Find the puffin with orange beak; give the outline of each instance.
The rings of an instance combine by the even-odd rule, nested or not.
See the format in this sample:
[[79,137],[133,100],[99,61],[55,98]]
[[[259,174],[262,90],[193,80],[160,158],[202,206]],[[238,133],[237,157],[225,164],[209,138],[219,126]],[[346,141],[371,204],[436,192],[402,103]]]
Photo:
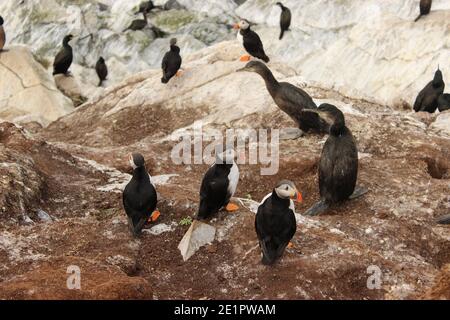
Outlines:
[[160,213],[156,210],[157,200],[157,195],[156,190],[152,183],[150,176],[146,170],[144,157],[139,153],[134,153],[129,155],[128,160],[133,170],[132,178],[125,188],[123,194],[123,205],[128,218],[130,230],[134,236],[138,236],[147,221],[154,221],[159,217]]
[[292,181],[286,180],[282,180],[276,186],[271,193],[266,196],[259,205],[255,219],[255,228],[259,242],[260,247],[262,251],[262,263],[266,265],[273,265],[283,254],[285,249],[289,244],[295,233],[297,227],[295,215],[295,207],[293,201],[302,202],[302,196]]
[[[262,42],[260,38],[257,33],[251,30],[249,22],[245,20],[241,20],[241,21],[233,26],[234,29],[239,30],[239,33],[242,37],[243,45],[245,49],[250,55],[254,57],[262,60],[267,63],[268,63],[270,59],[265,53]],[[245,55],[240,58],[241,61],[249,61],[251,57],[249,55]]]

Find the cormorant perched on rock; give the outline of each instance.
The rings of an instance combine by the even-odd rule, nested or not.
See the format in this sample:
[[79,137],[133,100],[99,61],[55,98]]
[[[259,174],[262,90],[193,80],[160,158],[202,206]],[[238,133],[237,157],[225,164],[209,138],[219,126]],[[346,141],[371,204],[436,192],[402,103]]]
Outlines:
[[161,79],[161,83],[167,83],[173,76],[177,74],[181,66],[182,60],[180,53],[180,48],[176,45],[177,41],[176,37],[170,40],[170,49],[164,56],[162,62],[162,66],[163,76]]
[[132,178],[125,188],[123,194],[123,205],[128,217],[129,227],[133,235],[136,236],[140,233],[146,222],[150,219],[153,221],[157,219],[159,215],[159,211],[155,211],[157,204],[157,194],[155,188],[152,183],[150,176],[146,170],[144,158],[140,153],[134,153],[129,156],[129,162],[133,169],[133,173]]
[[428,15],[431,9],[432,4],[432,0],[420,0],[420,12],[419,16],[415,19],[415,22],[419,20],[423,15]]
[[439,96],[438,103],[438,110],[441,112],[445,111],[450,109],[450,94],[442,94]]
[[124,32],[128,30],[130,30],[135,31],[144,29],[148,24],[147,15],[144,11],[143,15],[144,19],[137,19],[133,20],[129,26],[125,29],[122,31]]
[[102,86],[103,81],[107,79],[106,78],[108,74],[108,70],[107,66],[103,57],[100,57],[97,62],[95,68],[97,74],[99,78],[99,82],[98,87]]
[[295,207],[292,199],[301,203],[302,197],[292,181],[287,180],[281,180],[271,192],[263,199],[258,208],[255,219],[255,228],[259,242],[260,247],[262,251],[262,263],[266,265],[272,265],[277,259],[281,257],[286,247],[295,234],[297,226],[295,215]]
[[146,14],[150,13],[153,9],[161,9],[164,7],[160,6],[155,6],[152,0],[148,0],[150,1],[145,1],[140,3],[139,8],[139,10],[134,14],[142,13],[146,13]]
[[[262,60],[267,63],[269,61],[269,57],[265,53],[261,40],[257,33],[250,29],[250,25],[247,21],[243,20],[233,26],[236,29],[240,29],[240,33],[243,38],[243,45],[246,51],[252,56]],[[246,55],[241,57],[240,61],[249,61],[251,56]]]
[[308,210],[305,215],[316,215],[326,210],[330,205],[338,203],[351,198],[355,198],[367,192],[366,188],[355,188],[357,179],[358,167],[358,153],[355,140],[350,130],[346,127],[343,113],[335,106],[328,104],[323,104],[318,107],[317,111],[321,116],[332,124],[329,132],[329,136],[323,147],[319,164],[319,187],[321,200]]
[[285,31],[289,30],[289,29],[291,22],[291,13],[290,9],[284,6],[281,2],[277,2],[276,5],[280,6],[281,10],[282,10],[280,18],[280,28],[281,30],[279,38],[281,40],[283,37]]
[[414,110],[417,112],[422,111],[426,111],[430,113],[434,113],[438,106],[438,99],[440,95],[444,92],[445,85],[442,73],[439,69],[435,72],[434,79],[425,86],[419,93],[415,101],[414,106]]
[[245,67],[236,71],[246,71],[258,73],[264,80],[268,91],[279,108],[286,113],[296,122],[300,129],[304,132],[312,131],[320,133],[328,133],[329,124],[325,121],[315,112],[304,112],[305,109],[317,110],[317,107],[312,98],[303,90],[287,82],[278,82],[273,75],[269,68],[263,63],[259,61],[249,61]]
[[203,178],[200,189],[200,202],[197,217],[199,219],[207,219],[224,207],[228,211],[234,211],[238,208],[236,205],[229,203],[236,190],[239,178],[239,170],[237,165],[234,160],[235,158],[235,151],[232,149],[226,149],[223,153],[216,155],[216,162],[208,169]]
[[4,23],[3,17],[1,15],[0,17],[0,51],[2,51],[4,47],[6,40],[6,36],[3,25]]
[[73,55],[72,48],[69,44],[69,43],[73,37],[70,33],[69,35],[65,36],[63,40],[63,47],[58,53],[55,58],[53,65],[53,75],[59,74],[63,74],[67,75],[68,74],[68,70],[70,67],[72,63],[73,59]]

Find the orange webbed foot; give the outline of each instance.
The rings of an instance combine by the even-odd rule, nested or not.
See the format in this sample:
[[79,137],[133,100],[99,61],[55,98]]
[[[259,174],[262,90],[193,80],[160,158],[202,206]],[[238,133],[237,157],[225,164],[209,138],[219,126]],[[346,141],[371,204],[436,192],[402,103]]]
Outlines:
[[160,214],[159,210],[155,210],[151,215],[148,220],[148,222],[154,222],[159,218]]
[[176,74],[177,77],[181,77],[183,75],[183,71],[182,70],[178,70]]
[[250,55],[244,55],[240,57],[240,61],[242,62],[246,62],[250,61],[251,57]]
[[239,208],[239,206],[235,204],[231,203],[229,203],[228,205],[227,203],[226,209],[225,207],[226,211],[231,212],[237,211]]

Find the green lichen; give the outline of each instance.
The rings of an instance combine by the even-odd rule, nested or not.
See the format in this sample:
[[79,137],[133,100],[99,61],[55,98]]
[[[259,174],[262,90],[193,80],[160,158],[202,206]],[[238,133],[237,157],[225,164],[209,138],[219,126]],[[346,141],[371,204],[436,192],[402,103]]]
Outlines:
[[170,32],[176,32],[179,28],[184,26],[190,23],[197,21],[197,16],[193,13],[183,10],[170,10],[168,11],[164,11],[157,15],[154,19],[154,24],[164,30],[168,30]]

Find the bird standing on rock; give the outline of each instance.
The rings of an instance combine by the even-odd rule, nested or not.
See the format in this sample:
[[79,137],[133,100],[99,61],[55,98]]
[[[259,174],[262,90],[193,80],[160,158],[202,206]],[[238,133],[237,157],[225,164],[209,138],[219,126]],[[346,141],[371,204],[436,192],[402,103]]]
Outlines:
[[[243,45],[245,49],[250,55],[254,57],[262,60],[267,63],[268,63],[270,59],[265,53],[262,42],[258,34],[251,30],[250,25],[247,21],[243,20],[233,26],[234,29],[239,29],[239,32],[242,36],[243,41]],[[241,61],[249,61],[251,56],[245,55],[240,58]]]
[[237,70],[239,72],[245,71],[257,73],[264,79],[267,89],[275,102],[279,108],[290,116],[297,124],[300,129],[304,132],[313,131],[319,133],[328,133],[329,126],[327,122],[320,118],[319,114],[312,112],[304,112],[304,110],[309,109],[315,110],[317,107],[312,98],[303,90],[287,82],[278,82],[273,75],[269,68],[263,63],[259,61],[249,61],[244,68]]
[[155,211],[157,204],[157,194],[155,188],[152,183],[150,176],[146,170],[144,158],[140,153],[134,153],[129,156],[129,162],[133,170],[132,178],[125,188],[123,194],[123,205],[128,218],[130,230],[134,236],[139,235],[146,222],[150,219],[151,221],[155,221],[160,215],[159,211]]
[[441,94],[438,100],[438,110],[441,112],[448,110],[450,110],[450,94]]
[[415,101],[414,106],[414,110],[417,112],[421,111],[425,111],[430,113],[434,113],[438,106],[438,101],[439,97],[443,94],[445,88],[445,84],[443,80],[442,72],[438,69],[435,73],[433,80],[428,83],[419,93]]
[[99,78],[99,82],[98,87],[102,86],[103,81],[106,80],[107,74],[108,76],[108,71],[107,66],[103,57],[100,57],[97,62],[95,68],[97,74]]
[[138,11],[134,14],[142,13],[146,13],[146,14],[150,13],[153,9],[162,9],[162,6],[155,6],[152,0],[148,0],[150,1],[145,1],[140,3]]
[[3,49],[6,41],[6,36],[3,25],[4,23],[3,17],[1,15],[0,18],[0,53]]
[[143,12],[143,15],[144,19],[137,19],[133,20],[129,26],[125,29],[122,31],[125,32],[128,30],[130,30],[135,31],[144,29],[148,24],[147,16],[146,12]]
[[72,63],[73,59],[73,52],[72,48],[69,43],[72,39],[74,37],[70,34],[64,37],[63,42],[63,46],[56,56],[53,65],[53,75],[59,74],[63,74],[68,75],[68,70],[70,67]]
[[281,30],[279,38],[281,40],[283,37],[285,31],[289,30],[289,29],[291,22],[291,13],[290,9],[284,6],[281,2],[277,2],[276,5],[280,6],[281,10],[282,10],[280,18],[280,28]]
[[431,9],[432,4],[432,0],[420,0],[420,13],[419,15],[415,20],[416,23],[423,15],[428,15]]
[[259,242],[260,247],[262,251],[262,263],[266,265],[272,265],[277,259],[281,257],[289,243],[295,234],[297,226],[295,215],[295,208],[293,200],[300,202],[303,200],[301,194],[290,180],[283,180],[276,185],[272,192],[263,199],[258,208],[255,219],[255,228]]
[[161,80],[162,83],[167,83],[175,75],[179,75],[179,70],[182,63],[182,59],[180,55],[180,48],[176,45],[177,41],[176,37],[170,40],[170,49],[164,56],[162,62],[162,66],[163,76]]

